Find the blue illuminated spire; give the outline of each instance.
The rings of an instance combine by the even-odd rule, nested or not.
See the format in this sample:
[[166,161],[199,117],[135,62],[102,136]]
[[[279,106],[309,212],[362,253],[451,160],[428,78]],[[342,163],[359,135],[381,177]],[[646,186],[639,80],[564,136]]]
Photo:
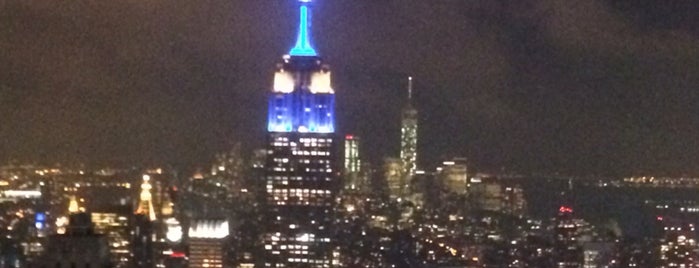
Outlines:
[[300,13],[298,34],[296,43],[294,47],[290,50],[289,55],[294,56],[318,56],[315,50],[312,46],[310,42],[310,26],[311,26],[309,18],[311,13],[307,4],[311,0],[300,0],[301,3],[300,8]]

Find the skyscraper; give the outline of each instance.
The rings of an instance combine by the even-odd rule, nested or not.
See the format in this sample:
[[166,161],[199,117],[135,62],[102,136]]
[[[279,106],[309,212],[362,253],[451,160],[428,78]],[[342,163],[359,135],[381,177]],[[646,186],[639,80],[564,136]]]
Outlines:
[[363,181],[360,181],[361,163],[359,148],[359,138],[353,135],[346,135],[344,143],[344,166],[345,188],[348,190],[357,190],[361,187],[365,187]]
[[565,206],[560,206],[558,214],[554,221],[555,225],[554,229],[555,235],[554,247],[553,249],[556,268],[578,268],[582,267],[583,257],[584,259],[582,248],[579,243],[581,232],[581,227],[580,220],[574,217],[572,208]]
[[112,263],[115,267],[127,267],[129,264],[131,244],[130,237],[129,215],[131,212],[131,206],[120,206],[107,209],[102,209],[99,211],[93,211],[91,214],[91,220],[94,224],[94,229],[95,233],[105,235],[109,243],[109,247]]
[[155,211],[152,200],[152,195],[150,191],[152,187],[150,183],[151,177],[148,175],[143,175],[143,181],[141,185],[141,191],[135,214],[133,219],[132,246],[132,261],[134,266],[141,267],[153,267],[154,265],[153,242],[155,237],[154,222],[156,219]]
[[344,153],[345,157],[344,162],[345,171],[348,173],[356,173],[360,172],[361,168],[361,160],[359,156],[359,138],[353,135],[346,135],[345,140]]
[[227,221],[223,220],[197,220],[192,223],[189,230],[189,241],[190,253],[189,257],[190,261],[189,268],[219,268],[224,267],[224,252],[225,240],[229,234],[229,226]]
[[109,267],[113,267],[110,261],[109,241],[105,235],[95,233],[93,224],[89,213],[80,212],[70,215],[69,223],[65,234],[61,234],[51,235],[48,239],[44,253],[34,267],[92,267],[96,268]]
[[332,267],[331,229],[334,198],[338,190],[334,112],[335,95],[332,87],[329,66],[325,65],[310,43],[310,0],[301,0],[298,36],[296,44],[277,66],[274,78],[274,84],[269,99],[267,161],[265,166],[266,194],[266,214],[264,241],[265,255],[263,259],[264,267]]
[[416,161],[417,157],[417,141],[418,119],[418,111],[413,107],[412,102],[413,81],[412,77],[409,77],[408,86],[408,102],[402,111],[401,128],[401,148],[400,157],[403,164],[403,173],[408,182],[417,169],[417,165]]
[[157,219],[156,216],[155,211],[152,200],[152,196],[151,191],[152,187],[150,183],[151,177],[148,175],[143,175],[143,181],[141,185],[141,192],[140,194],[136,212],[134,213],[147,216],[150,221],[154,221]]
[[403,169],[402,161],[394,158],[385,158],[383,166],[383,178],[388,188],[388,195],[391,200],[396,200],[400,199],[402,200],[406,197],[409,185],[406,180],[407,176],[404,174]]
[[467,163],[465,158],[455,158],[450,161],[444,161],[441,170],[439,172],[446,187],[450,192],[458,194],[465,194],[467,191],[468,178],[467,173]]

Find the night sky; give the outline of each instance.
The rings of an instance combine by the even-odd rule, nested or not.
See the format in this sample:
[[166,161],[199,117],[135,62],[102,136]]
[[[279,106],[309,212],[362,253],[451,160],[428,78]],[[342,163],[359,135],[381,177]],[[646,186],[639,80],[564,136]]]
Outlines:
[[[654,174],[699,176],[699,1],[521,0],[316,0],[313,19],[313,38],[317,50],[333,68],[341,133],[353,133],[362,137],[369,160],[376,163],[385,155],[398,155],[400,109],[405,100],[408,74],[416,78],[416,106],[420,110],[419,161],[427,167],[447,157],[467,156],[476,169],[488,171],[559,172],[566,174]],[[232,142],[243,142],[248,150],[264,146],[266,95],[272,84],[274,66],[295,42],[297,11],[293,0],[83,0],[61,1],[37,0],[0,0],[0,164],[10,160],[100,164],[166,163],[181,166],[205,163],[212,155]]]

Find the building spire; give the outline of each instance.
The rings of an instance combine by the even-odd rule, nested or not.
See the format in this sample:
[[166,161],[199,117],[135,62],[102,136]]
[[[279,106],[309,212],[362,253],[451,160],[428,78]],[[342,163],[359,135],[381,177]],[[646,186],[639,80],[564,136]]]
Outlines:
[[312,0],[299,0],[300,4],[300,14],[299,19],[298,34],[296,43],[294,47],[290,50],[289,55],[294,56],[318,56],[315,50],[312,46],[310,40],[310,33],[311,23],[310,19],[311,15],[309,4]]
[[413,76],[408,76],[408,100],[402,112],[401,127],[401,159],[404,165],[403,170],[404,174],[410,178],[414,175],[417,169],[416,163],[417,151],[417,133],[418,125],[417,110],[412,106],[413,88]]
[[408,99],[409,101],[412,100],[413,84],[413,78],[414,77],[410,76],[408,78]]

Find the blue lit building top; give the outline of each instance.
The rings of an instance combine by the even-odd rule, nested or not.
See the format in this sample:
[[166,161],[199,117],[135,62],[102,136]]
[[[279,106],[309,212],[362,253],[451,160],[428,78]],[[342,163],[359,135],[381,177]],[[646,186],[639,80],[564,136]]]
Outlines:
[[279,64],[275,75],[273,92],[269,97],[268,124],[268,132],[332,133],[335,129],[334,117],[335,95],[330,83],[330,71],[327,65],[323,65],[319,57],[289,57]]
[[298,39],[295,46],[277,67],[274,78],[274,86],[268,101],[268,132],[334,133],[335,129],[335,98],[334,91],[331,85],[331,73],[329,67],[324,64],[311,45],[309,34],[309,13],[308,0],[302,0],[300,8],[300,18]]

